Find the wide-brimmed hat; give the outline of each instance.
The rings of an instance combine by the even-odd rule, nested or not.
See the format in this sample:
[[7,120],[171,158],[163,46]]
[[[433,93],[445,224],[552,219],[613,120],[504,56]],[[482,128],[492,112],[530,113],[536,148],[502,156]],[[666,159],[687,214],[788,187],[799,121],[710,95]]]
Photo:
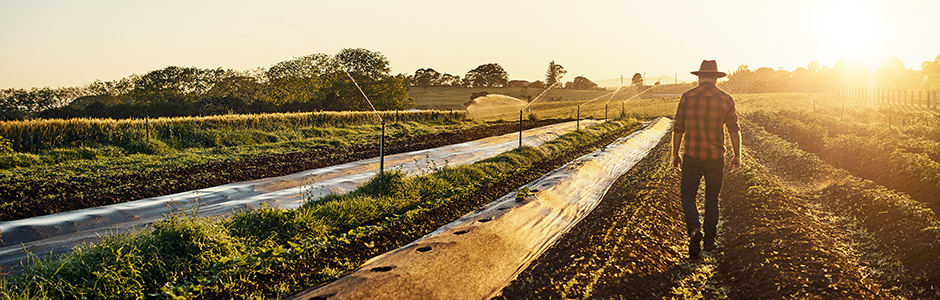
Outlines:
[[702,74],[713,74],[718,75],[719,78],[727,75],[726,73],[718,70],[717,68],[717,64],[715,60],[703,60],[700,67],[699,71],[693,71],[690,73],[699,76]]

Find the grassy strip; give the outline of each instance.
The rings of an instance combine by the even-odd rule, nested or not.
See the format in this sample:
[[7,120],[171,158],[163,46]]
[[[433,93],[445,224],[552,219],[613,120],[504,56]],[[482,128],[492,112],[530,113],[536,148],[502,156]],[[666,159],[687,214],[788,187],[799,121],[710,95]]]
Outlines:
[[[0,135],[10,140],[12,149],[19,152],[34,152],[56,148],[75,147],[92,144],[109,145],[129,145],[145,140],[149,135],[170,144],[190,145],[194,143],[206,146],[218,132],[245,131],[258,133],[302,127],[374,124],[377,120],[374,112],[307,112],[303,113],[283,113],[161,118],[151,119],[127,119],[123,120],[103,119],[46,119],[0,122]],[[462,120],[466,118],[466,112],[460,111],[382,111],[382,118],[391,122],[438,122],[454,119]]]
[[[144,171],[157,167],[170,167],[223,159],[233,159],[297,151],[313,147],[347,145],[371,141],[381,134],[381,126],[373,124],[351,125],[346,124],[328,125],[309,125],[272,130],[252,129],[207,129],[194,131],[186,136],[167,139],[156,137],[148,141],[144,139],[121,144],[88,144],[81,146],[55,148],[33,153],[17,152],[0,155],[0,176],[11,178],[44,175],[57,168],[70,175],[80,175],[92,170],[132,173]],[[388,137],[394,139],[415,135],[446,131],[480,125],[480,122],[466,122],[455,119],[438,121],[389,123],[386,128]]]
[[[137,298],[150,297],[197,298],[201,295],[221,295],[225,298],[261,298],[285,295],[307,285],[309,281],[302,273],[292,272],[305,270],[304,262],[315,259],[322,250],[341,245],[368,235],[385,227],[411,219],[455,197],[472,193],[481,187],[524,169],[536,162],[563,153],[570,148],[585,144],[609,132],[635,121],[607,123],[561,137],[537,148],[523,147],[471,165],[441,169],[431,174],[412,178],[394,172],[379,176],[355,191],[345,195],[334,195],[311,201],[297,210],[279,210],[268,208],[239,213],[230,218],[217,220],[172,216],[154,225],[154,231],[108,237],[99,244],[80,247],[70,255],[53,261],[35,262],[24,273],[7,277],[2,284],[3,295],[15,298]],[[348,270],[324,269],[318,271],[325,280]],[[259,282],[257,278],[269,278],[267,282]]]

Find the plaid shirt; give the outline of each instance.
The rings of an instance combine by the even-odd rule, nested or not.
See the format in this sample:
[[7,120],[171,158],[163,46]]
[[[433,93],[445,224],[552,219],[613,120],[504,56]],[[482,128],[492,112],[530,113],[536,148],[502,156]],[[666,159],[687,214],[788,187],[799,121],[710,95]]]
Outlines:
[[725,150],[723,142],[723,128],[726,124],[729,133],[734,133],[739,131],[734,101],[731,96],[720,90],[712,83],[705,82],[696,87],[683,93],[678,105],[674,127],[674,131],[678,133],[684,133],[685,146],[684,153],[691,157],[704,160],[715,160],[722,159]]

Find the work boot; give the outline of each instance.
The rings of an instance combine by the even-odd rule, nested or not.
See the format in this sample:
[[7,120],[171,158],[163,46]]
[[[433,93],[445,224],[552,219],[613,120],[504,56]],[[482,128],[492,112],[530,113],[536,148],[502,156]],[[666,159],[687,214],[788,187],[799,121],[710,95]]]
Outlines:
[[694,230],[690,236],[689,249],[689,258],[697,258],[701,251],[701,245],[703,234],[700,230]]

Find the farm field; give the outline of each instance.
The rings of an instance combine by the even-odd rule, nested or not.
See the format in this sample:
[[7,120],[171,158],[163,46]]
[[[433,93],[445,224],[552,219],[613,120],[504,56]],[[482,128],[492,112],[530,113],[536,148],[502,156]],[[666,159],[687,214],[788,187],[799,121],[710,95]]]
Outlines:
[[[940,295],[940,224],[934,212],[936,171],[937,111],[921,107],[860,102],[826,94],[735,94],[742,123],[745,168],[725,178],[718,242],[723,246],[699,260],[687,260],[678,196],[678,174],[668,167],[669,135],[646,158],[616,182],[596,209],[503,290],[501,298],[743,298],[934,299]],[[622,120],[572,134],[537,149],[524,147],[466,168],[443,168],[432,174],[412,179],[398,175],[377,178],[356,191],[293,211],[266,209],[215,222],[176,215],[155,226],[158,236],[144,234],[115,237],[104,244],[87,246],[65,261],[39,263],[24,275],[8,276],[4,294],[21,298],[89,290],[83,284],[100,283],[93,291],[124,299],[127,295],[178,296],[185,298],[278,298],[350,273],[370,258],[410,242],[573,159],[636,129],[635,117],[673,115],[678,98],[658,97],[622,101]],[[180,234],[196,237],[178,245],[186,251],[168,250],[155,254],[134,250],[159,245],[160,241],[179,243]],[[540,117],[563,117],[573,107],[560,101],[557,108],[532,109]],[[78,266],[103,258],[109,260],[110,274]],[[146,257],[172,258],[173,264],[148,265]],[[603,113],[603,105],[582,107],[582,112]],[[853,169],[853,160],[864,159],[868,167]],[[197,250],[207,247],[219,250],[208,253]]]
[[[553,88],[532,103],[530,108],[524,112],[525,118],[531,114],[544,118],[577,118],[577,107],[581,106],[581,117],[603,119],[606,105],[608,118],[619,118],[622,112],[627,116],[648,119],[663,115],[675,114],[662,109],[659,104],[665,102],[691,87],[689,84],[667,85],[639,88],[627,86],[614,94],[615,89],[583,90],[563,89]],[[415,98],[418,109],[464,109],[472,94],[484,92],[508,96],[525,101],[534,100],[544,90],[524,88],[469,88],[435,87],[423,88],[411,87],[408,94]],[[488,120],[518,120],[518,110],[511,110],[506,112],[490,114],[481,119]],[[597,100],[586,103],[593,99]]]

